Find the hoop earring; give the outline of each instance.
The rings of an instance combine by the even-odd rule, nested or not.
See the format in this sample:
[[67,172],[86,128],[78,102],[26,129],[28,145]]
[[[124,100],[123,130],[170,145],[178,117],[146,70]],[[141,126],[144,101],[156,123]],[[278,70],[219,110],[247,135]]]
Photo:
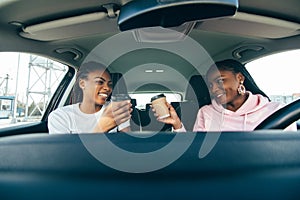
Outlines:
[[243,95],[246,93],[246,89],[245,86],[244,86],[242,81],[241,81],[239,86],[237,90],[238,90],[238,94]]

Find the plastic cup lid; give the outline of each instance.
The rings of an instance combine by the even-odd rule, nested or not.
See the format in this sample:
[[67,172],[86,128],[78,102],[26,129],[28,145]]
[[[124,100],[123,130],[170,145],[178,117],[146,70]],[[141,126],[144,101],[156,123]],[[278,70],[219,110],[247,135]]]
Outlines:
[[154,95],[151,99],[151,102],[155,100],[166,96],[164,94],[160,94],[155,96]]
[[115,94],[111,96],[111,100],[114,101],[119,101],[130,100],[130,96],[127,94]]

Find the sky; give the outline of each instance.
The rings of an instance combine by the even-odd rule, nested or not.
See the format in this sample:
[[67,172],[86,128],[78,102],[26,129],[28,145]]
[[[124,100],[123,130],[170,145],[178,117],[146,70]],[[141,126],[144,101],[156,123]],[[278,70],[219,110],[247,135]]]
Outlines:
[[295,50],[287,52],[278,54],[263,58],[260,59],[246,65],[247,68],[259,87],[268,95],[291,95],[294,93],[300,93],[300,50]]
[[[18,60],[18,55],[20,54],[14,53],[0,53],[0,84],[3,83],[0,87],[0,95],[3,95],[6,86],[6,82],[4,79],[6,76],[7,73],[9,75],[8,84],[8,94],[12,94],[15,93],[17,76]],[[19,84],[20,87],[17,89],[20,91],[26,91],[26,78],[28,74],[28,68],[29,58],[30,57],[21,55],[20,58],[20,63],[24,63],[20,65],[19,77],[19,81],[18,82],[23,84]],[[27,66],[24,66],[25,63],[27,63]]]

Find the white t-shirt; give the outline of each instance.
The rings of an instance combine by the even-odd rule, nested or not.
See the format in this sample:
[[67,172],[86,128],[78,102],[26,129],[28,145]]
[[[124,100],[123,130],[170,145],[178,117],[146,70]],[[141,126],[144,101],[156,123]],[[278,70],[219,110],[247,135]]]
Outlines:
[[[109,103],[108,101],[99,111],[93,114],[87,114],[82,112],[79,107],[79,103],[61,107],[51,112],[48,118],[48,122],[49,134],[67,134],[88,133],[92,133],[96,125],[104,110]],[[129,120],[116,127],[108,132],[116,132],[130,126]]]

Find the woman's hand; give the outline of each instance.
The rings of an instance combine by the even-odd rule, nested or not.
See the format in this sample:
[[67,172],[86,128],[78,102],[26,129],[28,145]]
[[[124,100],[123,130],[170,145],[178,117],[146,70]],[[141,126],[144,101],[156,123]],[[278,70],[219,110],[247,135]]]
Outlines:
[[160,119],[154,108],[151,106],[153,113],[154,111],[154,116],[156,116],[158,121],[159,121],[166,124],[170,124],[172,125],[174,129],[178,129],[181,128],[182,125],[181,121],[178,116],[174,108],[171,104],[167,103],[166,103],[168,107],[170,115],[171,116],[161,119]]
[[132,110],[130,101],[122,101],[118,102],[111,102],[105,109],[97,124],[97,125],[94,130],[94,132],[107,132],[117,126],[127,121],[131,118],[131,114]]

